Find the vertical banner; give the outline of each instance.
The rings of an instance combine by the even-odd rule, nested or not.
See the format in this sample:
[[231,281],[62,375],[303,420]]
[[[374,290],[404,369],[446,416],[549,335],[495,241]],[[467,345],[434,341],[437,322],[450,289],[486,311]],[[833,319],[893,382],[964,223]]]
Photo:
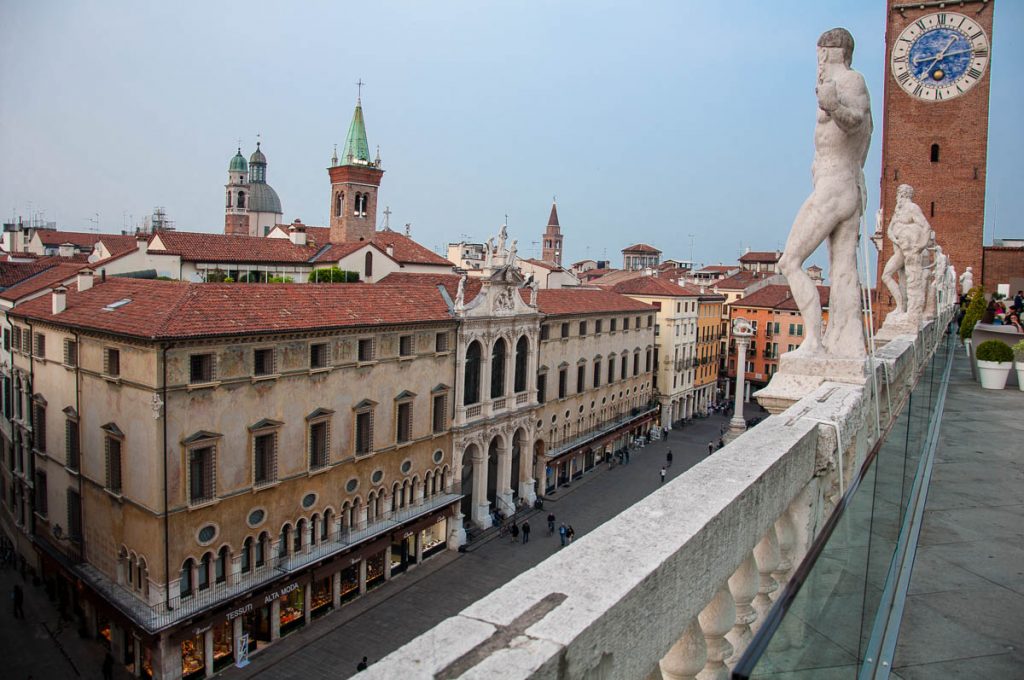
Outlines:
[[249,664],[249,634],[242,634],[237,638],[236,643],[235,657],[236,661],[236,667],[243,668]]

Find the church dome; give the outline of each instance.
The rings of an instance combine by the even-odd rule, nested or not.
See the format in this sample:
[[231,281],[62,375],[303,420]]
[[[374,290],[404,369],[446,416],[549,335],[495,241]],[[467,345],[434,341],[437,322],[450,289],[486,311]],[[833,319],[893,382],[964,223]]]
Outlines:
[[265,156],[260,149],[260,143],[257,143],[257,148],[250,157],[249,162],[253,164],[258,163],[266,164],[267,160]]
[[231,159],[229,167],[229,172],[248,172],[247,164],[239,149],[235,156]]
[[278,214],[283,214],[281,203],[276,191],[269,185],[264,182],[250,184],[249,189],[248,212],[252,213],[259,212]]

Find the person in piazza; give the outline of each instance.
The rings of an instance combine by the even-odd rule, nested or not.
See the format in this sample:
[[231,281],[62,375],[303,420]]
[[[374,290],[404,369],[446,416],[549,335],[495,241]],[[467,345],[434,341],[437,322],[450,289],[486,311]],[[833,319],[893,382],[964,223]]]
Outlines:
[[[860,316],[860,301],[856,257],[860,218],[864,211],[867,197],[863,172],[873,126],[870,109],[870,98],[863,76],[851,68],[855,40],[845,28],[834,28],[822,34],[817,43],[818,75],[816,91],[818,111],[814,136],[815,152],[812,168],[812,192],[798,211],[779,263],[779,270],[786,277],[801,313],[806,321],[806,336],[800,347],[791,354],[816,355],[827,349],[833,354],[861,357],[865,354]],[[805,260],[826,240],[829,246],[831,287],[829,328],[823,339],[821,303],[815,283],[802,268]]]

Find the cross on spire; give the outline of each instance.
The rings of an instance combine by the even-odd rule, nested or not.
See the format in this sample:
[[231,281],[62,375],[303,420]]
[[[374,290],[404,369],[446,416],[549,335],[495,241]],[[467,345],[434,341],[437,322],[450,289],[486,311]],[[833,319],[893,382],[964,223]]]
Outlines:
[[383,212],[384,216],[385,216],[384,227],[385,230],[389,230],[389,225],[390,215],[393,213],[388,205]]
[[357,104],[361,104],[361,90],[364,84],[360,77],[357,81]]

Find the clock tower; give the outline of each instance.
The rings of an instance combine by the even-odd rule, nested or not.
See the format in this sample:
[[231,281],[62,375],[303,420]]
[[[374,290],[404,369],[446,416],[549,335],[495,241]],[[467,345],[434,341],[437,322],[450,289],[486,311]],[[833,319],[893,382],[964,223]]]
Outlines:
[[[886,45],[882,142],[881,210],[882,230],[886,231],[895,206],[897,186],[907,183],[914,188],[916,200],[936,234],[936,241],[950,258],[958,276],[969,266],[973,268],[974,281],[983,281],[982,263],[989,108],[989,62],[995,0],[964,0],[960,2],[918,2],[913,4],[898,0],[887,0]],[[876,323],[894,306],[886,289],[879,279],[877,284]],[[891,242],[885,237],[879,256],[877,277],[892,254]]]

